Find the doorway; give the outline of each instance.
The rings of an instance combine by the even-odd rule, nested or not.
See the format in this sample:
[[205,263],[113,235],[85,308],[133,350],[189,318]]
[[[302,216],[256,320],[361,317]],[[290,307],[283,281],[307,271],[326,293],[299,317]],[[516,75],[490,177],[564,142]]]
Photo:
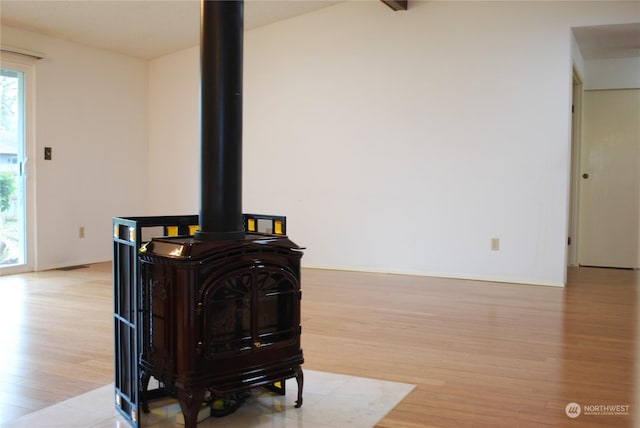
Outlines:
[[31,65],[13,61],[3,54],[0,70],[0,274],[33,271],[32,231],[33,205],[33,181],[29,176],[29,155],[32,150],[31,144],[32,138],[31,127],[32,89],[33,69]]

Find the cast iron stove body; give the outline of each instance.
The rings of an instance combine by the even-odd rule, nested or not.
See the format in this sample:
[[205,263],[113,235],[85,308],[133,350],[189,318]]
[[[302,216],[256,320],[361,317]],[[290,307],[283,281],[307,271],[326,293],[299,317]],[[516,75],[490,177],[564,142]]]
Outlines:
[[[191,237],[155,238],[141,250],[143,334],[140,367],[145,388],[150,376],[175,388],[188,427],[195,426],[197,415],[207,392],[218,397],[257,386],[268,385],[295,377],[298,383],[297,408],[302,404],[302,369],[303,357],[300,340],[300,269],[301,249],[286,237],[248,233],[242,241],[199,241]],[[145,402],[145,390],[141,398]]]

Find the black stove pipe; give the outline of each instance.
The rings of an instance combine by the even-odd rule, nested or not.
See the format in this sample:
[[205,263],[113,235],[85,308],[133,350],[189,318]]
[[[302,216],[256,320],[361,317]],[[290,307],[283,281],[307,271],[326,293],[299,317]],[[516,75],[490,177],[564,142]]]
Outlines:
[[199,230],[195,235],[195,239],[204,241],[223,240],[236,240],[244,238],[244,230],[242,210],[242,86],[243,64],[243,0],[210,1],[202,0],[201,7],[200,73],[200,83],[201,161]]

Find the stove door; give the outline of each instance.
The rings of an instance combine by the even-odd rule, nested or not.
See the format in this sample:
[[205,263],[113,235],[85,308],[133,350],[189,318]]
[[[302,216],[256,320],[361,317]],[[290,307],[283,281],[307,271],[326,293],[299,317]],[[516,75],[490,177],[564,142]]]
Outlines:
[[198,306],[202,309],[202,340],[199,345],[203,355],[208,359],[228,358],[230,353],[238,355],[266,349],[283,344],[289,344],[299,337],[300,325],[300,288],[298,279],[288,268],[279,265],[256,262],[250,266],[230,271],[209,284],[202,294],[203,298]]

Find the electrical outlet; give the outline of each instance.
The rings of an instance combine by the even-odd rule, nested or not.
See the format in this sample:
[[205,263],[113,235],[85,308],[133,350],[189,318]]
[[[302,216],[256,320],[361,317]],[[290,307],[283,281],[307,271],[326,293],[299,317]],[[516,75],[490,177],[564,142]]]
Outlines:
[[84,238],[85,236],[85,229],[82,225],[79,229],[79,238]]
[[499,251],[500,247],[500,239],[498,238],[492,238],[491,241],[491,250],[494,251]]

